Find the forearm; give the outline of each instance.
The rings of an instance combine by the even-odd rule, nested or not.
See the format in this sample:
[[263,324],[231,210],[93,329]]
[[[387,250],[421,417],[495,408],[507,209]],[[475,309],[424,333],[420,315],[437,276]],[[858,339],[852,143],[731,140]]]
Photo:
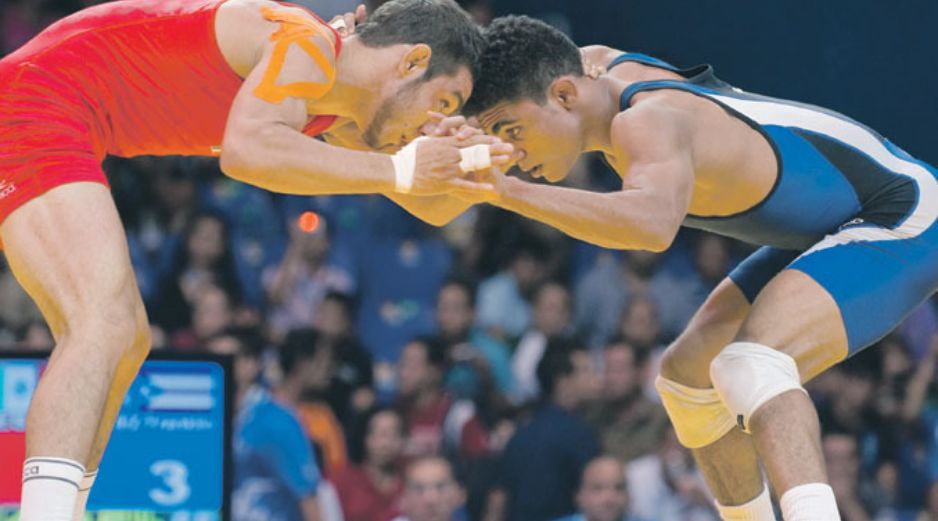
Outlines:
[[600,193],[570,188],[531,183],[510,177],[505,179],[501,196],[492,204],[552,226],[575,238],[606,248],[660,251],[667,248],[673,238],[673,233],[662,226],[661,220],[655,218],[657,211],[640,196],[633,197],[631,201],[626,201],[622,193]]
[[[434,226],[444,226],[467,210],[474,203],[469,203],[450,195],[428,196],[416,196],[391,192],[383,194],[414,216]],[[360,138],[360,133],[354,125],[346,125],[323,136],[328,143],[345,148],[357,150],[370,150],[369,146]]]
[[418,196],[402,194],[392,192],[385,195],[414,216],[434,226],[443,226],[447,224],[470,208],[474,204],[450,195],[426,196]]
[[272,124],[257,128],[234,129],[226,135],[221,161],[221,168],[229,177],[275,192],[302,195],[384,193],[393,192],[395,187],[394,171],[390,156],[381,153],[349,150],[330,145],[309,137],[286,125]]

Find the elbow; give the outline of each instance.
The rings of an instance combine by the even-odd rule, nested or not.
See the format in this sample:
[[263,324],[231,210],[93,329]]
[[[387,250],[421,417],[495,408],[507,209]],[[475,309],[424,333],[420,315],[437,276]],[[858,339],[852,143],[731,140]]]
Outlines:
[[677,236],[686,213],[675,209],[672,211],[662,212],[656,215],[654,219],[646,222],[643,228],[646,232],[644,239],[646,243],[642,249],[657,253],[663,252],[670,248]]
[[679,227],[664,226],[660,223],[646,223],[642,225],[624,227],[616,232],[616,237],[606,244],[598,244],[604,247],[626,250],[643,250],[658,253],[666,251],[674,243]]
[[676,231],[660,230],[649,234],[646,240],[646,244],[643,249],[656,253],[662,253],[670,248],[676,236]]
[[430,215],[423,216],[423,220],[427,223],[435,227],[443,227],[447,225],[453,221],[460,214],[449,214],[443,215],[436,214]]
[[227,176],[235,180],[255,185],[263,188],[272,189],[264,185],[264,180],[269,178],[262,173],[273,171],[276,167],[273,162],[279,153],[272,144],[278,143],[276,129],[270,126],[252,125],[241,124],[237,126],[229,126],[224,137],[219,162],[220,169]]
[[250,177],[250,172],[252,169],[249,159],[250,155],[244,153],[244,140],[240,139],[236,136],[226,135],[222,146],[222,150],[219,159],[219,166],[221,171],[227,176],[232,179],[244,182],[249,182]]

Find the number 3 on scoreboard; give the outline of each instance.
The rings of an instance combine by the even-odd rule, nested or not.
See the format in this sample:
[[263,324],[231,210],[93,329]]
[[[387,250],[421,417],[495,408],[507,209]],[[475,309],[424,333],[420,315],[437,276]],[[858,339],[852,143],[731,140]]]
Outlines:
[[191,496],[191,488],[188,483],[188,468],[184,463],[174,460],[161,460],[153,463],[150,467],[150,473],[162,480],[162,487],[149,490],[149,497],[158,504],[165,506],[175,506],[183,503]]

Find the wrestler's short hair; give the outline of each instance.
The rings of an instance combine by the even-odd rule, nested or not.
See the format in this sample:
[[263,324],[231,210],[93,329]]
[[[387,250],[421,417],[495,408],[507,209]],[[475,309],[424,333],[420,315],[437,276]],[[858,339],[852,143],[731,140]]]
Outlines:
[[481,70],[465,110],[466,114],[477,114],[503,102],[511,102],[530,99],[538,103],[545,103],[548,88],[555,79],[565,75],[583,76],[583,67],[579,49],[570,38],[557,29],[541,21],[525,16],[506,16],[495,19],[483,33],[485,40],[480,66]]
[[478,64],[483,45],[482,30],[454,0],[390,0],[370,14],[365,22],[357,26],[356,33],[363,44],[370,47],[381,47],[399,44],[426,44],[431,48],[432,54],[429,66],[423,78],[427,80],[441,74],[455,74],[462,65],[469,69],[474,79],[478,77]]

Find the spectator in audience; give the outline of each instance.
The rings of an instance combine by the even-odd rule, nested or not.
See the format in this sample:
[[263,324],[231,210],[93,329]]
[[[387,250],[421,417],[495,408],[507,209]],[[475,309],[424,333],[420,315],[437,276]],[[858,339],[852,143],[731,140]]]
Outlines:
[[644,294],[640,294],[633,297],[624,308],[619,337],[634,348],[639,356],[647,358],[648,362],[641,376],[643,388],[647,396],[657,402],[659,398],[654,386],[654,380],[659,371],[661,358],[666,346],[661,343],[661,336],[658,318],[658,308],[654,300]]
[[16,340],[17,332],[25,330],[30,323],[43,320],[38,308],[24,291],[4,262],[0,271],[0,323],[2,327],[0,333],[0,343],[5,347],[11,346]]
[[640,518],[657,521],[718,521],[712,498],[700,473],[696,468],[690,451],[680,445],[673,430],[669,428],[661,439],[656,451],[629,462],[626,472],[631,508],[634,515]]
[[877,389],[875,376],[872,368],[865,364],[866,357],[854,357],[833,368],[824,380],[833,381],[834,392],[826,396],[824,401],[819,404],[818,410],[821,421],[825,428],[832,431],[848,433],[858,438],[873,433],[871,425],[875,424],[874,396]]
[[394,519],[394,521],[460,521],[459,511],[465,501],[465,492],[457,481],[451,464],[445,459],[438,457],[423,457],[414,461],[407,467],[405,488],[402,500],[403,515]]
[[547,248],[539,241],[530,239],[516,246],[513,256],[509,263],[508,268],[481,283],[478,292],[477,321],[478,325],[497,338],[511,341],[521,336],[528,327],[531,319],[531,307],[530,300],[533,293],[546,275]]
[[584,469],[576,499],[579,510],[576,514],[559,519],[556,521],[640,521],[628,513],[628,505],[629,501],[625,475],[625,468],[621,461],[612,456],[606,455],[593,459]]
[[585,400],[593,396],[595,375],[591,357],[585,349],[575,344],[554,340],[548,346],[537,368],[543,401],[527,424],[521,425],[504,450],[494,489],[489,494],[485,521],[547,521],[576,512],[573,500],[581,473],[588,462],[600,452],[596,436],[587,424],[575,414]]
[[191,325],[193,305],[197,296],[211,286],[216,286],[227,294],[231,302],[239,302],[241,290],[234,266],[226,225],[218,214],[203,212],[194,217],[189,224],[177,251],[172,270],[163,277],[150,313],[153,322],[160,326],[170,335]]
[[474,289],[465,279],[451,278],[442,285],[438,294],[435,317],[439,339],[444,346],[453,364],[446,377],[446,386],[456,397],[483,400],[489,394],[486,390],[493,388],[503,394],[510,392],[513,385],[508,347],[503,343],[491,337],[481,330],[473,327],[475,316],[475,296]]
[[696,235],[692,255],[693,271],[680,270],[672,260],[679,252],[662,254],[640,251],[627,251],[622,262],[618,263],[608,256],[601,257],[599,261],[579,282],[576,289],[575,323],[578,330],[588,332],[591,347],[600,347],[617,334],[625,308],[637,295],[644,295],[651,299],[657,311],[661,339],[670,341],[679,334],[716,284],[725,277],[730,267],[730,257],[727,239],[712,234],[702,233]]
[[921,512],[914,518],[914,521],[932,521],[938,518],[938,480],[931,483],[925,505]]
[[261,357],[264,345],[263,340],[257,330],[241,328],[229,328],[208,340],[206,346],[209,352],[221,355],[230,355],[234,357],[233,372],[235,387],[235,404],[240,409],[249,391],[257,382],[262,366]]
[[867,480],[861,480],[857,439],[848,433],[828,432],[823,437],[823,450],[830,484],[834,491],[840,513],[843,521],[872,521],[876,516],[881,499],[875,486]]
[[588,411],[587,419],[598,434],[604,451],[626,462],[655,451],[669,426],[668,418],[662,407],[645,396],[642,376],[648,361],[648,354],[638,351],[622,339],[614,339],[603,351],[602,383],[603,389],[601,396]]
[[621,262],[616,262],[611,256],[602,256],[593,268],[585,274],[576,287],[576,305],[574,322],[577,330],[588,333],[587,341],[591,347],[598,348],[606,344],[610,338],[618,335],[625,305],[635,295],[648,290],[656,278],[667,276],[665,271],[658,269],[664,254],[641,251],[630,251],[625,253]]
[[647,356],[653,356],[655,352],[662,348],[660,337],[661,333],[658,318],[658,307],[653,299],[646,295],[640,294],[631,299],[623,309],[620,332],[621,337],[638,351]]
[[404,482],[402,469],[403,461],[402,457],[404,441],[403,420],[395,410],[378,408],[371,411],[363,421],[364,429],[352,443],[356,446],[354,452],[362,456],[359,460],[331,474],[330,478],[338,492],[345,521],[371,521],[392,519],[399,511],[399,504]]
[[447,455],[469,461],[485,456],[489,451],[488,435],[482,423],[476,414],[474,404],[467,400],[455,400],[444,391],[442,378],[446,372],[446,355],[444,347],[431,338],[417,338],[405,346],[398,365],[399,395],[399,406],[404,419],[407,436],[404,456],[411,457]]
[[317,521],[321,518],[317,496],[317,491],[321,478],[307,435],[299,419],[298,408],[303,382],[314,369],[309,356],[309,346],[283,349],[280,355],[280,366],[283,377],[273,393],[258,385],[253,386],[243,400],[238,414],[234,444],[235,464],[235,484],[232,507],[232,518],[236,521],[253,521],[259,519],[274,519],[286,521]]
[[165,258],[168,248],[175,244],[185,232],[188,225],[198,212],[196,178],[198,173],[191,162],[178,158],[159,158],[147,156],[143,157],[121,159],[121,170],[130,170],[121,173],[128,177],[138,177],[150,181],[134,191],[126,188],[122,193],[115,194],[119,208],[132,205],[121,216],[127,215],[128,232],[139,244],[145,257],[155,265],[158,271],[169,266],[160,265],[172,259]]
[[370,409],[375,404],[374,381],[372,360],[370,355],[358,339],[353,329],[353,303],[351,297],[346,294],[338,292],[329,292],[324,298],[313,321],[313,327],[325,344],[332,349],[335,366],[328,392],[328,401],[339,418],[346,424],[353,423],[357,417]]
[[317,460],[326,473],[339,469],[347,463],[347,450],[343,427],[328,400],[330,387],[336,364],[336,358],[332,348],[327,342],[323,341],[312,328],[291,331],[285,338],[280,349],[281,367],[293,366],[292,373],[288,374],[284,371],[283,382],[277,390],[287,396],[291,403],[295,403],[299,418],[310,441],[316,451]]
[[344,269],[329,263],[330,239],[330,225],[320,216],[318,226],[311,231],[301,229],[296,218],[288,219],[289,241],[286,251],[279,265],[267,269],[262,277],[268,305],[268,323],[273,339],[282,338],[289,330],[311,326],[316,320],[316,315],[327,294],[334,292],[350,295],[355,289],[354,277]]
[[699,232],[691,236],[693,269],[688,274],[679,274],[663,268],[662,275],[658,277],[649,285],[647,294],[656,304],[662,339],[669,342],[679,335],[718,283],[726,277],[731,266],[731,262],[728,240],[724,237],[709,233]]
[[182,330],[178,330],[169,338],[169,343],[172,348],[182,350],[195,350],[204,348],[204,342],[233,325],[233,313],[229,296],[220,288],[209,284],[193,297],[192,307],[193,311],[190,327]]
[[558,282],[548,282],[539,288],[535,296],[532,327],[525,332],[517,344],[511,363],[516,386],[512,397],[515,403],[522,403],[539,397],[540,391],[536,374],[536,369],[551,338],[566,336],[569,332],[572,303],[569,290]]
[[52,349],[54,343],[52,335],[48,327],[44,321],[40,320],[32,320],[21,326],[15,336],[16,348],[24,350],[42,352],[46,352]]

